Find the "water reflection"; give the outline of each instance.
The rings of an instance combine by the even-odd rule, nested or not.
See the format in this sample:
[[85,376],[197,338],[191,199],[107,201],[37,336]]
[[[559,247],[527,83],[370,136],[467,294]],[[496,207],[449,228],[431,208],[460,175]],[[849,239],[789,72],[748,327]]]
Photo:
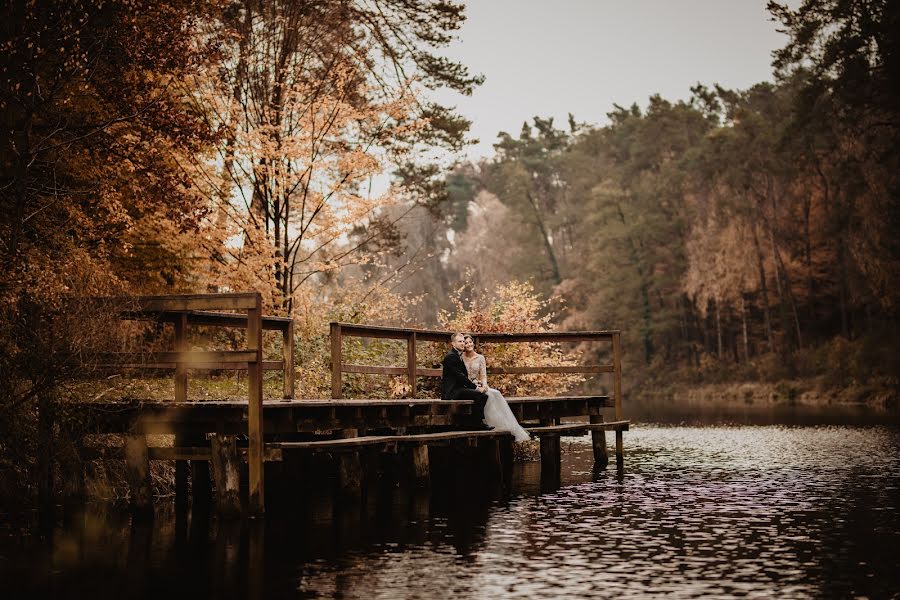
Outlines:
[[669,595],[675,597],[855,597],[888,597],[900,595],[900,485],[900,431],[895,427],[819,427],[753,426],[678,427],[646,425],[626,434],[626,469],[594,471],[589,438],[574,442],[565,454],[558,482],[542,481],[538,463],[517,464],[510,486],[495,485],[461,469],[443,473],[430,489],[400,486],[386,480],[358,501],[335,500],[329,489],[308,489],[265,520],[223,521],[199,510],[186,514],[163,507],[153,524],[132,523],[125,513],[93,506],[56,531],[46,543],[7,526],[0,541],[0,574],[11,597],[102,598],[115,597],[310,598],[521,597],[534,598]]

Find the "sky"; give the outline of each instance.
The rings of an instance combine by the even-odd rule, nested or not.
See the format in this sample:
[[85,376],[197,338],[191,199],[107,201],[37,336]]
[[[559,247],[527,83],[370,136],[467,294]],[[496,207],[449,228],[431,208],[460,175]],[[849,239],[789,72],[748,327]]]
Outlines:
[[472,122],[470,136],[481,141],[467,150],[466,156],[472,160],[491,155],[499,130],[517,136],[523,123],[537,116],[552,116],[560,128],[566,127],[568,113],[573,113],[577,121],[603,125],[614,104],[646,106],[649,97],[656,93],[669,100],[687,99],[694,83],[744,89],[764,80],[772,80],[771,52],[785,44],[786,36],[778,33],[765,8],[767,0],[467,0],[467,20],[454,43],[443,53],[487,78],[470,98],[451,92],[435,93],[436,100],[455,107]]

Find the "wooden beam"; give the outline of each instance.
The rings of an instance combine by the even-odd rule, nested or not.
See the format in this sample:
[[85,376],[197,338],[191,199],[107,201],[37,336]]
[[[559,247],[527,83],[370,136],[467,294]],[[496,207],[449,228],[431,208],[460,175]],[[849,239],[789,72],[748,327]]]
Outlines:
[[[149,363],[142,362],[138,363],[124,363],[113,365],[92,365],[92,367],[105,370],[111,369],[120,370],[124,369],[147,370],[171,370],[177,368],[178,363],[172,362],[159,362]],[[203,363],[193,363],[185,367],[188,372],[194,370],[198,371],[225,370],[241,371],[249,369],[246,362],[205,362]],[[281,360],[264,360],[262,365],[263,371],[282,371],[285,363]]]
[[157,313],[170,311],[239,310],[251,309],[255,304],[256,292],[248,293],[178,295],[146,296],[98,299],[121,303],[123,310],[132,312]]
[[263,413],[263,373],[261,368],[262,358],[262,297],[257,292],[254,296],[254,306],[247,311],[248,324],[247,329],[247,346],[249,351],[255,354],[253,361],[248,360],[248,438],[249,502],[248,509],[250,514],[257,515],[265,512]]
[[331,362],[332,380],[332,399],[340,399],[342,396],[342,372],[343,368],[342,361],[342,324],[332,322],[330,325]]
[[591,373],[609,373],[613,372],[613,365],[585,365],[581,366],[547,366],[525,367],[492,367],[487,369],[487,372],[493,374],[520,374],[543,373],[566,374]]
[[407,374],[408,384],[410,388],[409,397],[415,397],[416,395],[417,380],[416,351],[417,342],[416,333],[413,332],[409,334],[407,341]]
[[[339,470],[338,475],[340,491],[344,494],[355,496],[361,495],[362,489],[362,481],[363,473],[359,454],[356,450],[351,452],[343,453],[338,457],[338,466]],[[347,439],[353,439],[358,438],[358,430],[354,429],[342,430],[342,438]]]
[[[521,374],[544,373],[570,374],[585,373],[613,373],[613,365],[587,365],[579,366],[492,367],[486,371],[490,374]],[[342,363],[341,372],[352,373],[389,375],[409,375],[411,371],[409,365],[405,367],[398,367],[375,365],[363,365],[347,363]],[[437,368],[424,368],[416,367],[415,372],[417,376],[441,377],[443,369]]]
[[85,364],[95,364],[118,365],[127,364],[138,365],[158,363],[170,363],[177,366],[178,363],[184,363],[186,368],[200,368],[194,365],[200,365],[208,363],[249,363],[257,360],[257,353],[251,351],[240,350],[236,351],[188,351],[180,352],[176,351],[150,352],[95,353],[86,355]]
[[567,434],[578,435],[583,435],[589,431],[619,431],[628,430],[630,425],[630,421],[616,421],[592,423],[568,423],[553,425],[530,427],[526,427],[527,431],[535,435],[563,435]]
[[146,436],[130,434],[125,436],[124,449],[127,482],[128,480],[131,496],[131,507],[135,512],[148,514],[153,512],[153,498],[150,475],[148,448],[146,442]]
[[412,476],[415,483],[419,485],[428,485],[430,481],[430,473],[429,452],[427,444],[423,443],[412,445],[410,456]]
[[216,488],[216,499],[217,507],[221,515],[228,517],[240,516],[241,510],[240,493],[239,458],[235,436],[231,435],[224,435],[217,433],[211,438],[211,458],[213,477]]
[[[508,333],[475,333],[480,343],[535,342],[548,342],[609,341],[616,330],[604,331],[558,332]],[[415,333],[419,341],[448,342],[451,332],[447,331],[388,327],[336,322],[332,324],[341,326],[344,335],[358,337],[404,339],[411,333]]]
[[[184,510],[188,505],[188,459],[179,458],[175,462],[175,505],[178,510]],[[175,446],[183,446],[185,436],[182,434],[175,434]],[[148,457],[152,460],[153,458],[148,447]]]
[[615,403],[615,417],[617,420],[622,418],[622,375],[621,352],[621,334],[617,332],[613,337],[612,341],[614,376],[614,387],[613,396]]
[[[203,311],[168,311],[152,317],[165,321],[173,321],[179,319],[181,315],[186,315],[189,325],[247,328],[247,313],[230,313]],[[264,331],[285,331],[293,321],[290,317],[263,316],[262,327]],[[135,317],[148,317],[140,313],[136,313]]]
[[422,434],[351,437],[338,439],[292,442],[273,442],[267,445],[273,449],[292,450],[305,450],[327,452],[343,450],[354,451],[364,446],[397,444],[395,445],[419,445],[424,443],[431,444],[463,439],[506,437],[512,436],[507,432],[488,430],[475,430],[473,431],[452,431]]
[[[612,340],[614,372],[614,389],[615,411],[615,418],[618,420],[622,418],[622,375],[621,352],[621,333],[616,333]],[[624,463],[624,450],[623,433],[620,429],[615,432],[616,444],[616,456],[617,464],[620,468]]]
[[[595,463],[600,467],[605,468],[608,464],[608,452],[606,440],[605,430],[591,430],[593,454]],[[603,415],[591,415],[590,420],[591,424],[601,424],[603,421]]]
[[[188,375],[185,361],[181,360],[176,362],[175,381],[175,402],[183,402],[187,401],[188,393]],[[175,351],[180,356],[185,356],[188,350],[187,337],[187,327],[188,323],[186,314],[181,313],[174,322],[175,334]]]
[[500,440],[495,437],[480,440],[480,448],[481,458],[488,471],[491,481],[499,482],[503,482],[503,474],[502,461],[500,447]]
[[340,372],[369,374],[390,375],[408,375],[409,371],[408,367],[396,367],[369,365],[361,365],[344,363],[340,365]]
[[[293,399],[295,393],[294,348],[294,325],[293,320],[290,320],[287,327],[282,330],[282,353],[283,385],[283,399]],[[267,361],[264,361],[264,371]]]
[[560,435],[545,435],[540,437],[541,474],[542,478],[553,477],[558,477],[561,465],[561,456]]
[[[193,506],[209,506],[212,494],[212,486],[209,461],[210,457],[210,451],[207,446],[206,448],[202,448],[205,452],[205,456],[201,457],[191,458],[189,463],[192,486],[192,490]],[[195,443],[205,442],[205,436],[198,436],[192,439]],[[161,448],[152,449],[158,451],[164,450]]]

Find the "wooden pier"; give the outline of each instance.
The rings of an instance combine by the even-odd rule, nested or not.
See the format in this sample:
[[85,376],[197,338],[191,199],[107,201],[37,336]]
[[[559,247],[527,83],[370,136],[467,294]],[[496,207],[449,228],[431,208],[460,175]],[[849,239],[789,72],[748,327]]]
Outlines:
[[[263,316],[259,293],[123,298],[117,314],[122,319],[153,319],[174,325],[175,351],[146,354],[107,354],[94,356],[95,362],[111,368],[174,369],[175,395],[172,401],[133,399],[78,404],[72,408],[81,422],[89,424],[86,434],[124,436],[122,447],[83,446],[82,460],[124,459],[134,510],[152,512],[149,462],[153,460],[176,461],[176,503],[186,503],[190,475],[195,501],[209,497],[214,483],[217,508],[223,514],[263,514],[266,506],[265,463],[295,464],[291,456],[328,452],[337,459],[340,489],[347,494],[359,494],[365,484],[362,453],[401,453],[408,458],[410,472],[417,483],[426,485],[430,476],[429,448],[440,446],[477,447],[483,460],[499,473],[511,467],[512,438],[508,433],[484,430],[472,411],[472,400],[415,399],[417,377],[440,377],[440,369],[420,366],[416,361],[417,342],[448,342],[450,332],[331,323],[332,399],[294,400],[293,325],[290,319]],[[543,367],[489,367],[490,374],[567,373],[610,373],[612,395],[506,398],[517,419],[534,436],[540,438],[542,476],[559,478],[561,437],[592,434],[595,463],[602,468],[609,462],[605,431],[615,431],[617,464],[624,461],[623,435],[630,423],[622,418],[621,385],[621,340],[619,331],[594,332],[472,333],[478,343],[603,342],[611,345],[611,364]],[[187,395],[189,370],[247,370],[247,397],[224,401],[190,401]],[[343,340],[348,337],[397,339],[407,342],[407,364],[401,366],[357,365],[343,362]],[[343,399],[343,373],[407,376],[410,399]],[[232,351],[188,351],[186,341],[190,325],[246,328],[246,348]],[[262,370],[283,371],[283,399],[263,400]],[[266,329],[281,332],[281,356],[277,359],[263,357],[263,333]],[[153,447],[146,441],[149,434],[175,434],[175,446]],[[78,489],[82,473],[72,473],[66,489]],[[247,464],[247,490],[240,490],[242,464]],[[241,495],[246,496],[246,507],[242,510]]]

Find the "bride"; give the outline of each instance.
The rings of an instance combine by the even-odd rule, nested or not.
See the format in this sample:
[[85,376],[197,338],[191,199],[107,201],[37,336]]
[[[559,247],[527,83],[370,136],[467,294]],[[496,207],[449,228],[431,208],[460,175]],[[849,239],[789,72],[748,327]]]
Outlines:
[[479,390],[487,394],[488,399],[484,409],[484,422],[498,431],[508,431],[513,434],[516,441],[525,441],[530,439],[530,435],[519,425],[506,400],[498,390],[488,387],[486,373],[486,360],[484,356],[475,352],[473,338],[469,335],[464,335],[465,344],[462,356],[470,379],[479,386]]

